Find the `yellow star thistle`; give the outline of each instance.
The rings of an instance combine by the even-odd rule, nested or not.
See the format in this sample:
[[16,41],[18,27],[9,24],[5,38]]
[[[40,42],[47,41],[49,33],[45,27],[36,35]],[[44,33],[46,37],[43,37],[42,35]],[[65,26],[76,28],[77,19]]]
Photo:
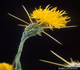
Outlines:
[[13,66],[9,64],[4,62],[5,63],[0,63],[0,70],[12,70],[13,68]]
[[[37,10],[36,8],[30,16],[29,14],[25,7],[22,5],[28,16],[31,22],[30,24],[27,22],[9,13],[8,14],[13,17],[29,25],[23,25],[19,24],[20,26],[24,26],[25,28],[24,33],[28,35],[26,36],[33,36],[37,35],[37,34],[41,36],[41,32],[42,32],[54,40],[60,44],[62,44],[60,42],[45,32],[44,33],[44,29],[52,29],[53,31],[53,28],[61,28],[66,26],[66,23],[70,21],[71,20],[66,20],[70,18],[71,17],[63,16],[62,15],[66,14],[64,10],[64,12],[62,11],[58,12],[60,11],[56,11],[57,7],[53,8],[54,9],[48,10],[50,9],[49,5],[43,10],[42,10],[40,5],[40,8]],[[34,18],[35,19],[34,23],[31,18]]]
[[[67,22],[71,21],[66,19],[68,19],[71,18],[67,16],[63,16],[64,14],[68,14],[64,12],[66,11],[63,11],[63,10],[59,12],[59,11],[60,10],[56,11],[57,7],[54,8],[50,10],[49,4],[44,10],[42,8],[41,10],[41,6],[39,9],[35,9],[31,15],[29,15],[29,14],[25,7],[22,5],[27,14],[29,18],[31,23],[29,23],[13,15],[9,13],[7,14],[9,15],[27,24],[28,25],[23,25],[19,24],[20,26],[24,26],[25,28],[22,34],[21,40],[18,48],[18,51],[15,57],[15,70],[21,70],[21,66],[20,59],[23,47],[25,41],[29,38],[36,35],[40,35],[41,37],[41,32],[42,32],[54,40],[60,44],[61,44],[59,41],[54,38],[44,31],[44,29],[48,28],[51,29],[56,28],[60,28],[65,27]],[[35,19],[35,21],[34,22],[31,20]],[[68,27],[69,27],[71,26],[66,26]],[[34,19],[31,19],[32,18]]]
[[[32,12],[31,17],[32,18],[33,18],[39,22],[41,23],[39,24],[44,24],[46,26],[53,26],[54,28],[58,28],[65,27],[67,22],[71,21],[69,19],[71,18],[67,16],[63,16],[68,13],[65,12],[67,11],[62,11],[64,10],[60,11],[59,10],[57,11],[56,12],[57,8],[58,7],[55,7],[50,10],[50,8],[48,4],[45,9],[42,9],[40,5],[39,9],[36,9]],[[49,28],[52,29],[52,28],[53,27]]]

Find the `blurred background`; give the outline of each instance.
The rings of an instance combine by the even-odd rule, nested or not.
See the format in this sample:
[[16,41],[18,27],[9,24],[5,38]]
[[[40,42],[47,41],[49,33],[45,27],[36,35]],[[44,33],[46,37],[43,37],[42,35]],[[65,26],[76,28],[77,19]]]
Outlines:
[[17,52],[18,46],[19,45],[22,34],[22,33],[24,30],[24,28],[17,25],[20,24],[26,24],[8,15],[7,13],[10,13],[28,22],[30,22],[28,17],[26,13],[22,7],[22,5],[24,5],[30,14],[36,8],[34,7],[39,8],[40,4],[41,5],[43,9],[49,4],[54,7],[55,7],[59,8],[56,10],[64,10],[68,13],[66,14],[71,17],[71,21],[66,25],[72,26],[73,25],[77,25],[77,27],[72,28],[54,29],[53,31],[49,30],[46,30],[46,32],[55,38],[63,44],[61,45],[59,44],[44,34],[42,32],[42,36],[37,36],[39,35],[30,38],[25,42],[23,50],[21,57],[21,61],[22,67],[23,70],[56,70],[56,67],[61,67],[59,66],[50,64],[39,61],[39,59],[42,59],[59,63],[64,64],[64,62],[51,53],[50,50],[52,50],[59,55],[65,59],[70,62],[70,57],[72,57],[75,61],[79,60],[80,62],[80,32],[79,34],[80,30],[80,5],[78,1],[76,0],[1,0],[0,3],[0,41],[1,39],[0,46],[0,63],[5,62],[12,64],[13,61]]

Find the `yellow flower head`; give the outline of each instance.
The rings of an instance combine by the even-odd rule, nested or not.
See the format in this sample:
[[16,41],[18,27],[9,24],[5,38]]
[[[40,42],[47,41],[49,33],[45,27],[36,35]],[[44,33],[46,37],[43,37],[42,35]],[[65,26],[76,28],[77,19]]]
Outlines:
[[71,21],[67,19],[71,18],[67,16],[63,16],[68,13],[65,12],[67,11],[62,11],[64,10],[60,11],[58,11],[60,10],[56,11],[57,7],[55,7],[51,9],[50,10],[51,6],[50,8],[48,4],[45,9],[42,9],[40,5],[39,9],[36,9],[35,7],[35,9],[31,15],[31,18],[33,18],[37,20],[38,22],[42,22],[39,24],[43,24],[47,26],[51,26],[52,28],[52,26],[56,28],[65,27],[67,22]]
[[[48,4],[45,9],[42,9],[40,5],[39,9],[35,9],[29,16],[29,14],[25,7],[22,5],[24,9],[30,20],[30,23],[27,22],[22,19],[15,16],[9,13],[7,14],[9,15],[27,24],[28,25],[24,25],[20,24],[18,25],[21,26],[25,27],[23,34],[23,35],[27,36],[26,35],[30,37],[30,36],[34,36],[38,34],[39,35],[41,36],[41,32],[42,32],[54,40],[60,44],[61,44],[61,43],[51,36],[44,31],[44,29],[48,29],[48,28],[53,30],[53,28],[59,28],[57,29],[65,27],[67,22],[71,21],[70,20],[69,21],[70,17],[66,16],[63,15],[67,14],[66,11],[61,10],[63,11],[61,11],[57,10],[57,7],[55,7],[51,9],[50,10],[51,6],[50,8]],[[68,25],[67,27],[69,27]],[[36,21],[33,21],[34,20]]]
[[12,70],[13,66],[9,64],[5,63],[0,63],[0,70]]

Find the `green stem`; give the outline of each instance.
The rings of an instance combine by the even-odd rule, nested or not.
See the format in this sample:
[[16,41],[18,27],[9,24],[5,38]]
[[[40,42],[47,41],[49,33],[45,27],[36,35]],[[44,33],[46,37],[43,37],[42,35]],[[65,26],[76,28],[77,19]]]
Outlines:
[[20,59],[23,48],[23,46],[25,42],[28,38],[32,36],[33,35],[28,35],[24,30],[21,40],[18,50],[18,51],[15,57],[15,70],[21,70],[21,68]]
[[19,46],[18,51],[15,57],[15,70],[21,70],[21,68],[20,59],[23,47],[24,43],[26,40],[27,39],[33,36],[37,35],[37,33],[41,33],[43,30],[43,28],[41,29],[38,28],[43,26],[42,25],[38,26],[35,22],[34,24],[28,25],[25,29],[22,35],[21,41]]
[[25,40],[24,40],[22,41],[21,41],[18,49],[18,53],[16,54],[15,61],[15,70],[19,70],[21,66],[19,66],[19,64],[17,63],[19,63],[22,51]]

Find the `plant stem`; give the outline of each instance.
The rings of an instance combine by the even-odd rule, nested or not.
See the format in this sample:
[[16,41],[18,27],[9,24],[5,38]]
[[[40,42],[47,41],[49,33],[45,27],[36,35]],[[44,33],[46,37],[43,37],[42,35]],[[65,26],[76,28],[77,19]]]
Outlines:
[[25,42],[28,38],[32,36],[33,35],[29,35],[25,32],[27,31],[24,31],[22,36],[20,44],[18,48],[18,51],[15,57],[15,70],[21,70],[21,68],[20,59],[23,48],[23,46]]

